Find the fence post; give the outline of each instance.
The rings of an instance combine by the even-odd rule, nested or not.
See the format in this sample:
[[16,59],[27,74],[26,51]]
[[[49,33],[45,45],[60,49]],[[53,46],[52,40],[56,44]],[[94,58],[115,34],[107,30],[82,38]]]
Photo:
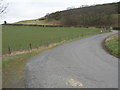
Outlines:
[[32,51],[32,44],[30,42],[29,46]]
[[11,49],[9,45],[8,47],[8,53],[10,56],[11,53]]

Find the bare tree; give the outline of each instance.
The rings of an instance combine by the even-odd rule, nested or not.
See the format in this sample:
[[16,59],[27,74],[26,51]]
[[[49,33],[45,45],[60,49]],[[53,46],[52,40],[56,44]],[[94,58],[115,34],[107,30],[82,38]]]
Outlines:
[[7,12],[5,12],[8,6],[8,2],[7,4],[2,0],[0,0],[0,15],[2,15],[6,13]]
[[70,7],[67,7],[67,10],[74,9],[76,8],[73,6]]

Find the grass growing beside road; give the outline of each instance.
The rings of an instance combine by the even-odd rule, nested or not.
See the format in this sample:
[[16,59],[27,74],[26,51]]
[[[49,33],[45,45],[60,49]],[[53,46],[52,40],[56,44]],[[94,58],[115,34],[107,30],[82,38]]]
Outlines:
[[106,47],[109,52],[113,55],[119,58],[120,58],[120,53],[119,49],[120,41],[118,37],[120,34],[120,33],[118,34],[116,34],[111,36],[106,39],[105,44]]
[[[35,50],[33,50],[33,51],[18,55],[9,56],[5,56],[3,59],[3,88],[11,88],[18,87],[18,88],[23,86],[24,88],[24,71],[25,65],[27,61],[30,57],[34,56],[47,49],[57,46],[52,44],[56,43],[54,44],[59,43],[56,45],[62,44],[60,42],[64,43],[61,41],[67,42],[72,40],[79,39],[90,36],[98,34],[101,34],[100,29],[94,28],[81,28],[59,27],[42,27],[24,26],[3,26],[3,54],[9,53],[8,52],[8,44],[11,48],[12,52],[17,51],[29,50],[29,43],[33,44],[32,45],[32,48],[39,48]],[[37,47],[41,46],[40,48]],[[51,45],[53,46],[49,47]],[[104,33],[106,32],[101,32]]]
[[5,88],[21,88],[21,87],[25,88],[25,83],[24,79],[25,71],[24,71],[27,60],[33,56],[34,56],[47,49],[49,48],[41,48],[35,51],[31,51],[31,52],[18,55],[11,56],[7,56],[3,58],[3,66],[2,71],[3,69],[2,76],[2,87]]

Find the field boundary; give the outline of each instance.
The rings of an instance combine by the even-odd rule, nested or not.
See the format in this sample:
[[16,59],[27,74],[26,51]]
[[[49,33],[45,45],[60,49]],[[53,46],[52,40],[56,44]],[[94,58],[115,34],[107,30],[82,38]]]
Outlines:
[[[51,44],[47,46],[40,46],[37,48],[30,49],[26,50],[16,51],[14,51],[9,54],[9,53],[2,55],[3,59],[5,56],[12,56],[22,54],[28,53],[39,49],[40,48],[51,48],[56,46],[60,44],[56,43],[52,43],[54,44]],[[61,43],[64,41],[60,42]]]
[[42,25],[30,24],[1,24],[4,25],[17,26],[33,26],[46,27],[64,27],[66,26],[56,25]]

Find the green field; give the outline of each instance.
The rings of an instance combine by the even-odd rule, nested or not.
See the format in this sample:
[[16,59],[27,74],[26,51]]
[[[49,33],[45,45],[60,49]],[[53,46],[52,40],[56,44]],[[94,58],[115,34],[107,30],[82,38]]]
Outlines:
[[36,48],[40,46],[46,46],[50,44],[59,42],[65,40],[69,40],[80,37],[82,38],[83,37],[89,36],[101,33],[100,30],[101,29],[93,28],[81,28],[65,27],[42,27],[26,26],[4,26],[3,24],[3,33],[2,31],[3,39],[3,54],[9,53],[8,52],[8,48],[9,46],[12,52],[15,51],[28,50],[30,48],[29,45],[31,43],[32,48]]

